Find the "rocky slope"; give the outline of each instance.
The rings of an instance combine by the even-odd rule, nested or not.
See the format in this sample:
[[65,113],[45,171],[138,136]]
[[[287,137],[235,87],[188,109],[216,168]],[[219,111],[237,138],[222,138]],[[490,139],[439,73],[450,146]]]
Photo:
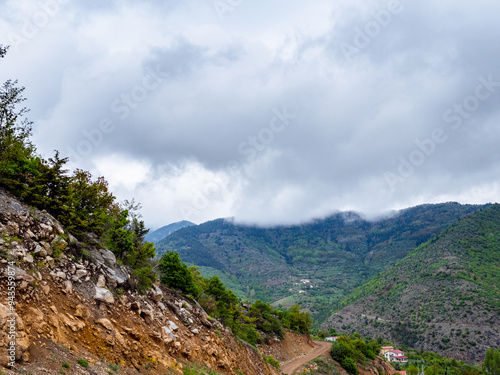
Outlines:
[[347,306],[329,318],[323,328],[335,327],[344,332],[356,331],[365,336],[382,337],[400,345],[437,352],[446,357],[459,359],[471,363],[483,359],[486,349],[500,346],[500,241],[500,205],[493,205],[464,218],[432,240],[422,245],[390,269],[354,292],[345,302]]
[[113,253],[101,246],[96,238],[88,238],[91,245],[80,243],[46,212],[27,207],[5,191],[0,190],[0,319],[0,365],[9,368],[10,333],[14,334],[16,367],[33,374],[69,373],[74,374],[112,374],[119,368],[122,374],[153,374],[180,373],[183,366],[196,365],[218,373],[277,374],[277,370],[264,363],[262,356],[246,344],[235,339],[231,333],[218,322],[209,318],[200,306],[156,284],[147,296],[131,292],[127,287],[129,276],[126,269],[117,264]]

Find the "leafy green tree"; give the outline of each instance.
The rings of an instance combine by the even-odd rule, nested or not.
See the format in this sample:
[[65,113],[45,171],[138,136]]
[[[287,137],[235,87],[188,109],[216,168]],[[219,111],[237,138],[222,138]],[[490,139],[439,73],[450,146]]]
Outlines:
[[485,374],[490,375],[500,375],[500,350],[491,348],[486,351],[486,352],[482,367]]
[[107,181],[102,177],[97,178],[94,182],[90,172],[77,169],[73,174],[71,182],[71,186],[73,197],[73,211],[75,215],[70,225],[75,230],[75,234],[80,236],[86,233],[93,233],[99,236],[104,234],[112,216],[117,214],[120,210],[118,206],[115,202],[115,198],[109,190]]
[[162,255],[158,267],[160,271],[160,279],[161,283],[168,287],[180,290],[184,293],[198,298],[200,292],[195,283],[191,272],[187,266],[182,262],[178,253],[170,251]]
[[[21,105],[26,99],[23,95],[25,88],[17,86],[18,81],[7,80],[0,88],[0,184],[20,196],[25,192],[25,187],[32,177],[32,173],[36,171],[37,160],[34,154],[35,148],[29,139],[31,132],[32,124],[25,116],[28,112],[27,108]],[[8,48],[0,45],[0,58],[4,58]]]
[[282,321],[284,326],[290,329],[298,332],[303,334],[307,334],[312,323],[312,319],[310,316],[309,312],[303,312],[300,310],[300,306],[296,304],[287,312],[282,312]]
[[130,253],[128,253],[126,259],[129,265],[133,268],[139,267],[145,263],[148,259],[155,257],[156,251],[154,244],[149,242],[142,244],[138,244],[134,247]]
[[128,254],[133,252],[134,248],[134,233],[126,228],[129,223],[128,218],[128,211],[124,210],[116,214],[111,222],[111,225],[107,233],[108,237],[107,244],[109,249],[115,254],[118,259],[125,259]]
[[332,358],[336,361],[340,363],[347,357],[352,358],[356,357],[354,350],[349,343],[348,339],[341,337],[332,343],[330,351]]

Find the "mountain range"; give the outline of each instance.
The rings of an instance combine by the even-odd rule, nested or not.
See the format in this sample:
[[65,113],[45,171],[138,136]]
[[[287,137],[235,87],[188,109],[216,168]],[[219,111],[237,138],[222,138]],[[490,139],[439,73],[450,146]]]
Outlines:
[[480,210],[484,206],[462,205],[455,203],[423,205],[403,210],[375,221],[370,221],[353,212],[338,213],[326,218],[299,225],[264,228],[236,224],[230,220],[220,219],[180,229],[156,244],[159,255],[169,250],[177,251],[185,263],[197,265],[206,276],[216,274],[240,296],[252,299],[258,298],[278,306],[289,307],[297,303],[311,311],[317,325],[321,324],[339,307],[342,300],[359,287],[403,258],[416,248],[449,227],[460,218]]

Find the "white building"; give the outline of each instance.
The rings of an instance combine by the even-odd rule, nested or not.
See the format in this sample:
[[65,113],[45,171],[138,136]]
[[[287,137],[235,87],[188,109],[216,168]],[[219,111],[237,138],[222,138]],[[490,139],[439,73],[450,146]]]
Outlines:
[[390,362],[396,362],[405,363],[408,361],[408,357],[405,356],[403,351],[397,350],[389,350],[384,353],[384,355],[385,359]]
[[333,342],[337,340],[340,336],[333,336],[331,337],[326,337],[325,340],[328,341]]

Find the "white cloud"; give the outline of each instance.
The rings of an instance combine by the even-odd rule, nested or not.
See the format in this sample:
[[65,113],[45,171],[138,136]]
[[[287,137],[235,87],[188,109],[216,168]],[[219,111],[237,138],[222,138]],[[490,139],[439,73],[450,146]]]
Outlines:
[[[394,12],[387,23],[380,20],[380,14],[389,8],[389,1],[286,1],[244,1],[220,20],[211,2],[139,1],[69,3],[62,5],[49,21],[3,60],[0,79],[18,78],[25,87],[35,124],[35,142],[46,157],[56,148],[73,156],[72,166],[89,169],[95,174],[105,174],[121,200],[135,198],[143,204],[146,222],[155,227],[185,218],[198,222],[218,217],[236,216],[236,220],[266,224],[298,222],[344,209],[355,209],[372,215],[418,203],[452,200],[477,203],[498,200],[498,130],[500,87],[493,85],[491,96],[465,115],[459,130],[443,119],[446,110],[455,110],[474,94],[481,76],[500,82],[500,55],[494,43],[500,36],[497,16],[500,6],[485,0],[467,3],[401,0],[401,11]],[[40,3],[7,1],[1,5],[0,30],[2,34],[21,33],[24,23],[40,11]],[[283,131],[268,133],[276,110],[286,107],[295,117]],[[357,36],[373,27],[367,43],[346,61],[341,43],[355,44]],[[441,130],[444,138],[427,154],[417,146]],[[162,73],[154,88],[143,90],[151,69]],[[109,132],[101,132],[102,120],[113,123]],[[398,178],[392,184],[387,181],[387,172]]]

